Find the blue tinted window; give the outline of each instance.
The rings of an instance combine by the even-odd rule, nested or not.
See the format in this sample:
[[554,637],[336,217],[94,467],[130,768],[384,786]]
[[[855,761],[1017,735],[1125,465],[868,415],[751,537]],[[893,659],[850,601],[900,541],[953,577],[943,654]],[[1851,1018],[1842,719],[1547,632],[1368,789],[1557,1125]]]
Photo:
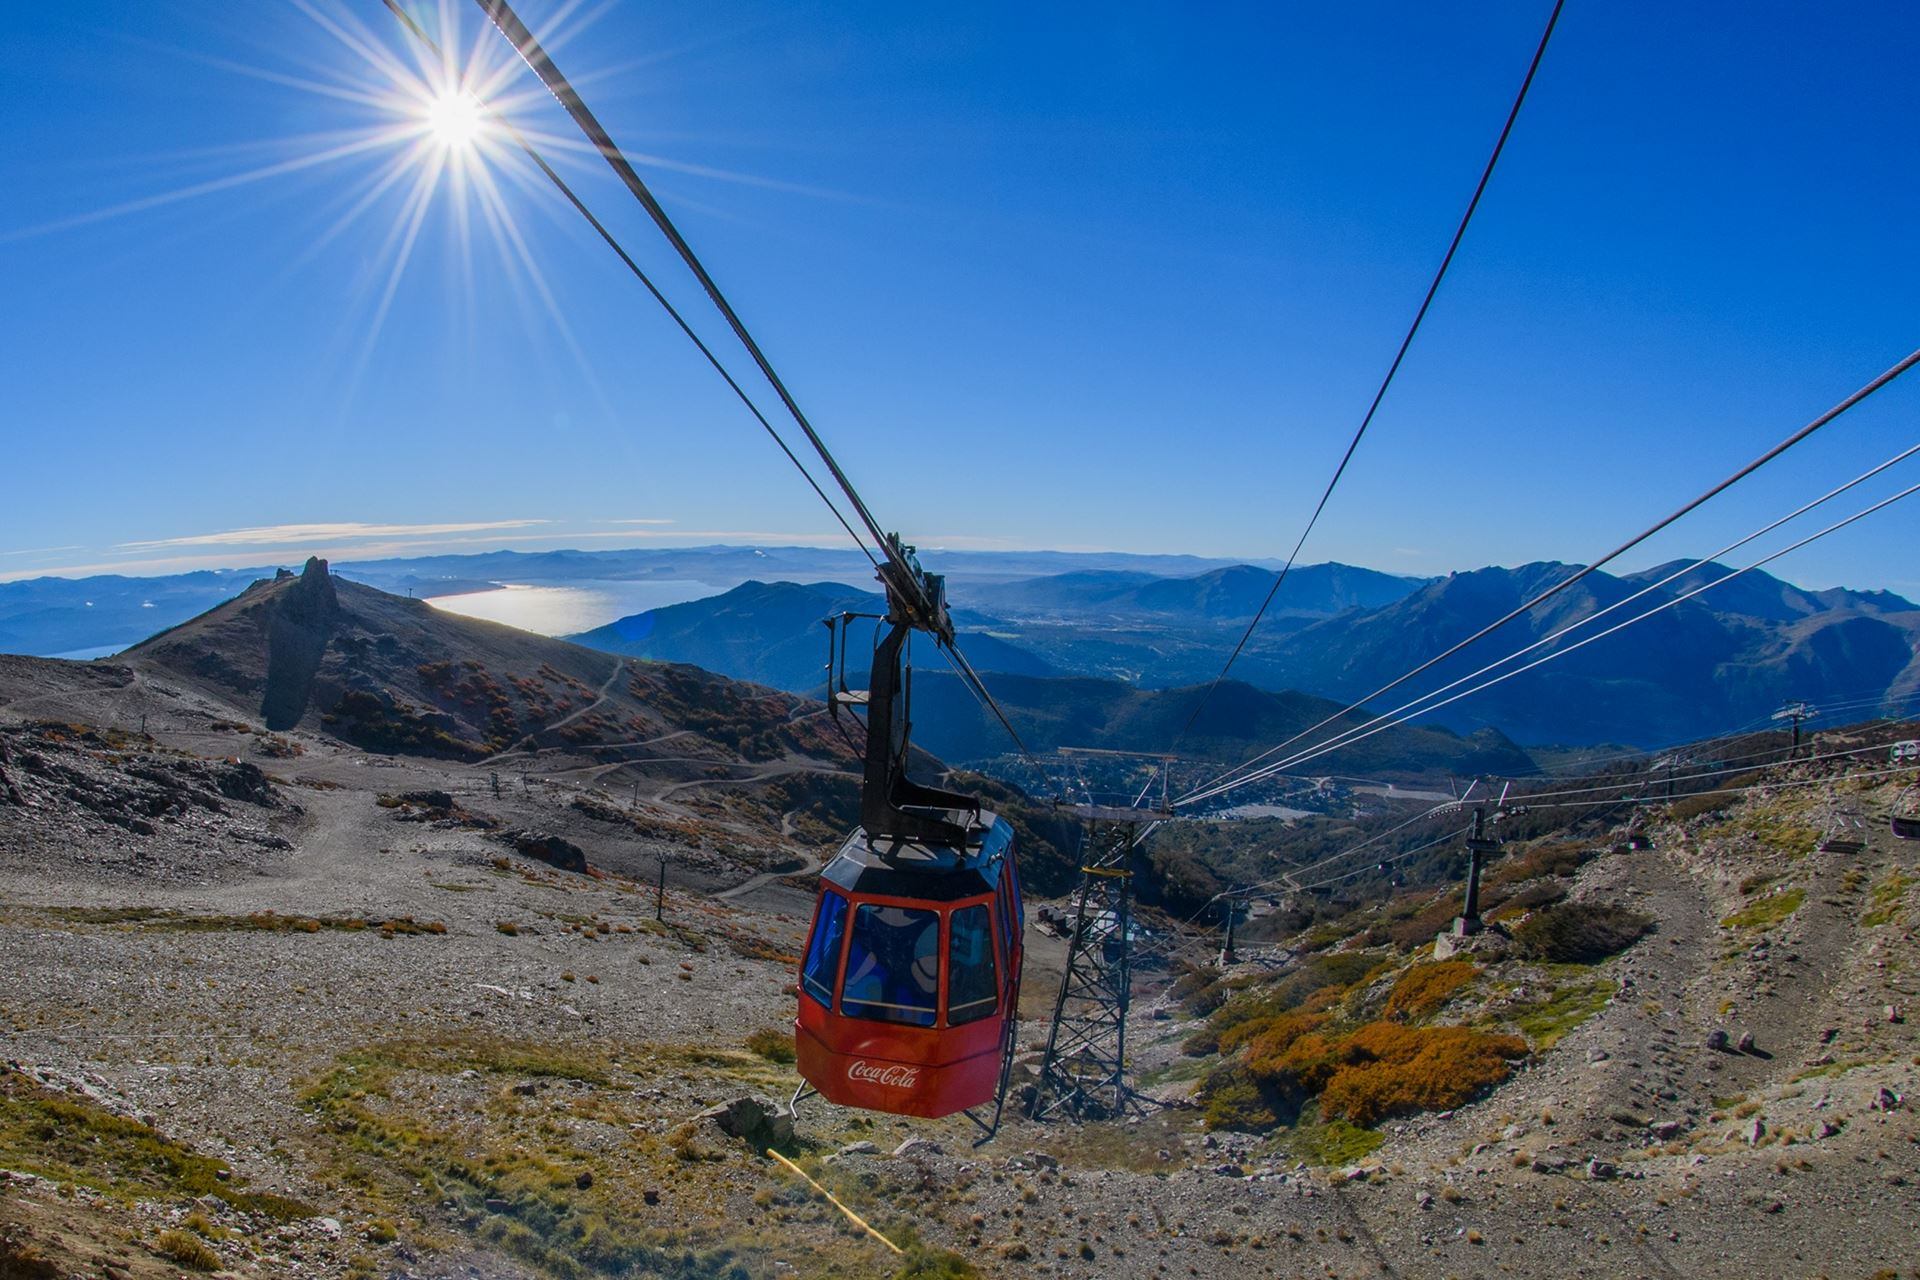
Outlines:
[[939,918],[934,911],[863,903],[855,910],[840,1011],[847,1016],[926,1026],[935,1025],[938,1004]]
[[847,899],[833,892],[823,892],[819,911],[810,941],[802,974],[802,988],[821,1004],[831,1007],[833,980],[845,930]]
[[996,965],[987,906],[979,905],[954,910],[950,919],[948,981],[948,1025],[957,1025],[990,1016],[997,1006]]

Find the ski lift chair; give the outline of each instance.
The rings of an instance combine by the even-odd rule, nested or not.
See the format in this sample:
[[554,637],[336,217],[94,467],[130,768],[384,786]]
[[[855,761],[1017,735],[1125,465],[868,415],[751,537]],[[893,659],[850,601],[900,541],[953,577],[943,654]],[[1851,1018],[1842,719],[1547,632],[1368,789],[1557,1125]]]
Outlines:
[[1913,784],[1904,789],[1894,802],[1890,815],[1890,831],[1897,838],[1907,840],[1920,840],[1920,784]]
[[1831,790],[1828,796],[1828,804],[1826,821],[1818,848],[1820,852],[1847,855],[1858,855],[1866,849],[1863,825],[1858,817],[1841,813],[1835,806]]

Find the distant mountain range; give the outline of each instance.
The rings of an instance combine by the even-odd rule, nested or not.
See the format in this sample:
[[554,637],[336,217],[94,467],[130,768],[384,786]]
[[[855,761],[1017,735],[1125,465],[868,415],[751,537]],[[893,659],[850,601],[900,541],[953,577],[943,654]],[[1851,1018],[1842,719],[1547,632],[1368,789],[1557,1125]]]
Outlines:
[[[1383,700],[1384,710],[1512,654],[1568,624],[1648,592],[1565,642],[1570,643],[1658,606],[1669,606],[1642,623],[1441,709],[1430,721],[1465,733],[1492,727],[1522,743],[1657,743],[1710,735],[1766,715],[1789,699],[1906,706],[1920,693],[1920,608],[1893,593],[1803,589],[1755,571],[1677,603],[1682,593],[1729,576],[1729,569],[1709,564],[1654,588],[1688,561],[1626,575],[1592,574],[1544,606]],[[1015,675],[1101,677],[1116,685],[1092,700],[1108,702],[1122,689],[1173,688],[1210,680],[1272,585],[1272,570],[1230,566],[1174,580],[1130,571],[1087,571],[974,586],[955,592],[963,644],[978,669]],[[1295,570],[1233,673],[1256,689],[1293,690],[1346,701],[1359,700],[1573,572],[1573,565],[1538,563],[1417,581],[1334,564]],[[874,608],[877,598],[833,585],[754,582],[717,597],[637,615],[580,637],[582,643],[703,665],[799,691],[819,689],[824,643],[817,618],[849,606]],[[1094,696],[1077,683],[1055,690],[1069,704]],[[951,742],[944,750],[954,759],[971,758]],[[1158,749],[1158,744],[1127,740],[1128,749]]]
[[[817,693],[825,686],[826,634],[821,620],[845,612],[873,614],[884,612],[884,597],[835,583],[749,582],[711,599],[647,611],[569,638],[602,651],[681,662],[680,654],[702,653],[707,668],[794,692]],[[1055,675],[1051,664],[990,634],[961,628],[961,648],[977,666],[987,670],[1025,675]],[[870,620],[850,629],[849,674],[864,683],[875,623]]]
[[[1429,721],[1465,734],[1489,726],[1527,744],[1662,743],[1711,734],[1766,715],[1788,699],[1906,708],[1920,692],[1920,607],[1890,592],[1803,589],[1754,571],[1671,607],[1631,629],[1442,709]],[[1210,681],[1273,584],[1273,566],[1193,558],[1035,552],[937,552],[926,560],[947,575],[964,649],[982,671],[1025,679],[1097,678],[1117,686],[1096,695],[1078,684],[1062,698],[1118,706],[1125,690],[1173,690]],[[612,652],[684,663],[801,694],[822,688],[826,641],[820,618],[845,610],[878,612],[869,564],[856,553],[812,548],[711,547],[602,552],[490,553],[339,565],[337,577],[422,596],[482,590],[504,584],[681,583],[717,593],[704,599],[636,613],[580,635],[580,642]],[[1567,574],[1572,566],[1541,563],[1418,580],[1335,563],[1293,569],[1232,673],[1253,690],[1291,690],[1348,701],[1363,697]],[[214,605],[262,570],[152,578],[43,579],[0,584],[0,649],[41,655],[110,651]],[[1385,708],[1509,654],[1575,619],[1592,616],[1684,566],[1684,562],[1627,575],[1596,574],[1414,685],[1386,696]],[[1624,619],[1729,572],[1709,565],[1652,592],[1603,622]],[[940,665],[922,650],[920,672],[930,678]]]

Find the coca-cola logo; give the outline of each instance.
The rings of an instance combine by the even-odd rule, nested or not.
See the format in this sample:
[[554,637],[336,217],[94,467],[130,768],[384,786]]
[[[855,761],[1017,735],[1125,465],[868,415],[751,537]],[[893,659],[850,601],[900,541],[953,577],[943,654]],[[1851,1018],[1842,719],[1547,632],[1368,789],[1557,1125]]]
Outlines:
[[896,1064],[880,1065],[870,1064],[863,1060],[857,1060],[848,1067],[847,1074],[849,1079],[902,1089],[911,1089],[915,1087],[920,1068],[916,1066],[905,1066]]

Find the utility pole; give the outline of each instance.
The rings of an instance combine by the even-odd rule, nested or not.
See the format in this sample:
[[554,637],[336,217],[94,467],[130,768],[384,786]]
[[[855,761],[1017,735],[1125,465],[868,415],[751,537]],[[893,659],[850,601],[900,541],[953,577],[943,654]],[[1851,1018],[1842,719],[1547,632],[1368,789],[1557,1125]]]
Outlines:
[[658,862],[658,867],[656,887],[656,921],[664,922],[664,914],[665,861],[663,855]]
[[1240,901],[1230,892],[1224,900],[1225,918],[1225,927],[1223,944],[1218,961],[1219,967],[1224,967],[1237,963],[1237,957],[1234,946],[1234,937],[1235,927],[1240,907]]
[[1670,803],[1673,799],[1675,792],[1675,770],[1677,762],[1677,757],[1673,755],[1668,755],[1652,763],[1649,767],[1649,771],[1664,770],[1666,778],[1665,782],[1666,798]]
[[1799,756],[1802,736],[1801,729],[1802,722],[1813,717],[1816,713],[1814,708],[1804,701],[1795,701],[1788,704],[1772,715],[1774,722],[1791,721],[1792,733],[1792,744],[1788,756],[1789,761]]
[[1498,842],[1485,835],[1485,805],[1475,807],[1472,827],[1467,842],[1469,864],[1462,915],[1454,920],[1453,933],[1457,936],[1468,936],[1481,932],[1484,926],[1479,914],[1480,883],[1486,855],[1498,849]]

